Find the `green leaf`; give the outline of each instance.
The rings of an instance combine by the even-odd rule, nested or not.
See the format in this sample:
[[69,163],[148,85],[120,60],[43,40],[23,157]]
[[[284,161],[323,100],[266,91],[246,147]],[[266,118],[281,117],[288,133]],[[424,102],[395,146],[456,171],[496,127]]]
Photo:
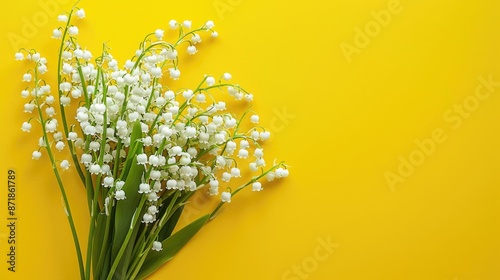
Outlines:
[[[158,236],[158,240],[162,241],[171,236],[172,233],[182,213],[184,206],[181,206],[174,212],[168,221],[163,227],[159,233]],[[163,214],[158,215],[161,217],[162,215]]]
[[[93,246],[94,254],[92,262],[93,262],[93,271],[94,279],[96,280],[100,279],[101,271],[107,267],[104,268],[104,263],[109,261],[111,254],[111,245],[110,241],[113,235],[113,231],[112,227],[114,224],[113,214],[114,212],[114,208],[111,208],[109,217],[106,215],[104,211],[100,214],[103,218],[102,222],[98,220],[98,224],[97,226],[96,233],[93,238],[94,238],[94,244]],[[109,266],[106,270],[109,271]]]
[[[166,223],[162,228],[158,236],[158,239],[160,242],[164,240],[170,236],[175,228],[181,215],[184,208],[184,204],[175,211]],[[190,198],[192,197],[195,192],[188,192],[184,194],[175,202],[179,205],[183,204]],[[164,215],[165,215],[166,209],[168,208],[164,207],[160,209],[159,217],[160,215],[160,217]],[[170,204],[170,203],[173,198],[173,196],[171,196],[166,199],[164,204]]]
[[97,218],[97,222],[96,229],[94,233],[92,251],[92,262],[93,268],[92,266],[93,271],[96,271],[98,261],[100,257],[100,253],[103,243],[105,229],[105,225],[107,216],[103,213],[99,213]]
[[143,279],[155,271],[165,263],[172,259],[194,236],[206,223],[209,219],[210,215],[208,214],[191,223],[175,233],[168,238],[162,242],[163,250],[159,251],[160,252],[150,250],[143,265],[140,270],[136,278],[139,279]]
[[123,280],[127,279],[126,276],[128,270],[130,266],[133,261],[132,257],[133,249],[135,245],[136,236],[137,236],[140,226],[140,218],[137,222],[137,224],[135,225],[130,238],[128,244],[122,244],[127,246],[125,249],[121,258],[118,266],[113,276],[113,279],[119,280]]
[[141,230],[141,234],[137,236],[137,240],[131,256],[132,260],[133,260],[131,264],[128,268],[127,275],[126,279],[130,279],[130,274],[131,276],[132,271],[139,261],[141,257],[142,249],[143,251],[146,243],[146,241],[145,230]]
[[125,178],[127,177],[133,162],[140,150],[142,150],[142,143],[138,141],[138,140],[142,138],[142,130],[141,125],[139,121],[136,121],[136,122],[131,133],[131,137],[129,150],[124,166],[121,171],[121,178]]
[[101,271],[100,270],[100,275],[97,275],[95,276],[100,278],[93,278],[96,280],[105,280],[107,277],[108,276],[111,265],[111,250],[107,250],[107,252],[105,256],[104,257],[104,264]]
[[[141,182],[141,178],[144,171],[144,166],[136,164],[138,163],[134,160],[132,166],[122,189],[126,192],[126,199],[124,200],[116,201],[115,222],[112,250],[112,263],[115,259],[122,246],[126,246],[129,244],[124,244],[127,233],[130,229],[133,217],[136,210],[141,199],[141,194],[138,193],[138,187]],[[121,263],[116,272],[124,270],[122,270],[125,265]],[[128,240],[133,241],[135,240],[135,234]],[[141,209],[138,209],[137,215],[140,215]],[[125,251],[129,253],[129,250]]]
[[[128,244],[124,244],[128,230],[129,231],[134,214],[139,204],[142,195],[138,193],[138,189],[144,170],[144,166],[137,164],[137,160],[136,155],[142,151],[142,143],[136,140],[141,139],[142,133],[140,123],[136,121],[131,136],[131,144],[125,165],[122,172],[124,172],[122,178],[125,183],[122,189],[126,195],[126,199],[124,200],[117,201],[114,214],[115,219],[114,228],[114,234],[112,242],[112,247],[111,262],[114,262],[122,246],[127,246],[125,251],[116,270],[115,275],[121,277],[120,275],[126,273],[128,264],[134,243]],[[137,233],[137,226],[135,226],[133,234],[129,240],[133,242]],[[138,209],[138,216],[143,209]]]

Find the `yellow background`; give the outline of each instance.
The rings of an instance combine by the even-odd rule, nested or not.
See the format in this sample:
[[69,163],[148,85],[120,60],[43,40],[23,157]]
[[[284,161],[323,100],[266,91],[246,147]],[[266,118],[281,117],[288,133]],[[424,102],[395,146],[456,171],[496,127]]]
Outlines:
[[[245,192],[234,198],[217,219],[209,224],[169,263],[150,279],[328,279],[491,280],[500,279],[500,86],[456,129],[442,117],[444,113],[473,96],[481,75],[500,82],[500,2],[494,0],[476,1],[445,1],[400,0],[400,13],[392,15],[390,21],[370,38],[370,42],[347,60],[340,47],[343,42],[355,46],[355,29],[373,25],[373,13],[388,9],[391,0],[295,1],[234,0],[148,1],[84,1],[80,3],[88,15],[80,24],[80,43],[97,55],[102,42],[108,42],[114,56],[122,63],[132,55],[145,34],[158,28],[168,29],[168,19],[192,19],[195,26],[214,19],[220,38],[214,41],[205,37],[197,55],[181,61],[182,83],[193,85],[204,74],[232,73],[235,80],[255,94],[254,108],[260,113],[262,124],[272,129],[273,137],[265,147],[268,159],[285,159],[291,166],[291,176],[279,184],[265,185],[262,193]],[[22,133],[19,126],[28,118],[22,111],[21,76],[27,65],[13,61],[15,49],[9,38],[15,35],[25,39],[21,46],[35,48],[48,58],[51,83],[55,74],[55,49],[58,43],[50,38],[51,30],[58,26],[55,15],[48,15],[40,3],[56,3],[57,12],[68,11],[72,4],[66,0],[19,1],[2,2],[0,32],[2,148],[1,174],[14,167],[17,172],[18,258],[16,274],[6,272],[6,188],[1,186],[0,279],[77,279],[77,264],[69,231],[54,178],[45,159],[35,163],[31,158],[40,130],[35,128],[30,136]],[[391,189],[385,178],[386,171],[397,174],[401,155],[406,158],[418,149],[414,140],[431,138],[434,129],[442,129],[447,137],[411,175]],[[87,219],[83,188],[76,183],[74,170],[64,174],[83,244]],[[326,249],[321,251],[321,261],[316,254],[320,241],[329,239],[339,246],[325,257]],[[193,217],[201,214],[206,204],[203,196],[190,210]],[[34,33],[23,33],[24,19],[30,22],[36,21]],[[294,275],[294,266],[302,267],[302,275]]]

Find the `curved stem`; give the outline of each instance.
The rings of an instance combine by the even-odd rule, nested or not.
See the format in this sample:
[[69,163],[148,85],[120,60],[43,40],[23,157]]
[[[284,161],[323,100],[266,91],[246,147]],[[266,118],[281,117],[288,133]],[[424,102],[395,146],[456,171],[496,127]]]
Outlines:
[[[85,275],[81,250],[78,237],[72,215],[69,202],[64,188],[63,183],[56,165],[56,161],[53,155],[45,126],[46,120],[44,120],[39,102],[39,97],[37,96],[35,100],[38,111],[43,133],[43,137],[52,167],[54,173],[63,199],[65,209],[72,234],[73,239],[77,253],[78,262],[80,271],[80,278],[83,280],[85,279]],[[35,64],[35,84],[39,83],[38,82],[38,74],[37,67]]]
[[[92,202],[91,218],[89,231],[87,252],[86,269],[86,275],[88,280],[90,280],[90,269],[92,261],[92,253],[94,241],[94,237],[96,226],[97,217],[100,213],[99,204],[99,195],[100,191],[102,174],[98,174],[95,185],[94,196]],[[103,166],[104,155],[105,153],[104,148],[106,143],[107,133],[107,108],[104,112],[103,129],[103,133],[101,143],[101,148],[98,161],[99,166]],[[105,83],[103,70],[99,66],[98,73],[98,78],[100,75],[102,79],[101,83],[103,86],[103,103],[106,107],[107,88]],[[96,88],[100,87],[99,86],[99,82],[96,83]]]
[[[284,162],[280,162],[280,163],[275,165],[269,169],[265,172],[258,176],[252,178],[250,181],[243,185],[239,187],[234,191],[231,193],[231,197],[232,197],[238,193],[240,191],[249,185],[255,182],[261,178],[265,176],[270,172],[282,165],[284,164]],[[223,206],[224,202],[220,202],[218,205],[210,215],[209,221],[210,220],[212,220],[217,214],[220,208]]]
[[[59,101],[63,93],[60,87],[62,80],[61,74],[62,62],[62,54],[64,47],[65,40],[67,35],[68,27],[73,13],[71,12],[68,18],[61,41],[61,44],[59,49],[58,70],[57,74],[58,76],[58,93]],[[63,129],[65,133],[66,139],[69,133],[68,124],[66,117],[64,105],[60,101],[59,105],[61,113],[61,117],[63,124]],[[81,180],[85,186],[85,177],[81,168],[79,164],[78,159],[76,153],[71,152],[72,158],[72,159]],[[72,141],[67,141],[70,151],[74,151],[74,145]],[[78,2],[75,3],[75,7]]]

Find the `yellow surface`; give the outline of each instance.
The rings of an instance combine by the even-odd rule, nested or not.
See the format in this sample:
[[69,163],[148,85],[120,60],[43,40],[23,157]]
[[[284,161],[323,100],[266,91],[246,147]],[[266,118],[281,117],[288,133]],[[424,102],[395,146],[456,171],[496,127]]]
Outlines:
[[[485,87],[480,78],[500,81],[500,1],[413,1],[409,0],[293,1],[236,0],[146,1],[84,1],[80,4],[86,10],[87,18],[79,24],[82,43],[97,54],[102,42],[107,42],[121,63],[131,56],[144,34],[160,27],[166,28],[170,19],[192,19],[196,26],[213,19],[221,37],[217,41],[206,40],[195,57],[184,60],[182,83],[191,84],[207,73],[217,75],[226,71],[255,95],[254,109],[260,113],[262,122],[274,132],[266,151],[268,158],[285,159],[291,166],[291,176],[279,184],[267,185],[262,193],[245,192],[234,199],[221,215],[202,230],[197,237],[151,279],[330,279],[491,280],[500,279],[500,113],[500,86]],[[19,1],[2,2],[0,33],[2,146],[4,150],[0,169],[5,186],[8,167],[17,170],[17,238],[18,244],[16,273],[7,273],[6,187],[0,188],[0,279],[77,279],[77,265],[72,242],[54,178],[46,161],[34,162],[31,158],[39,128],[27,135],[19,129],[26,116],[22,111],[21,78],[25,64],[13,61],[15,49],[14,38],[24,47],[34,47],[49,59],[50,73],[54,79],[56,41],[50,39],[51,30],[57,26],[56,13],[68,10],[72,4],[66,0]],[[71,171],[66,174],[72,204],[80,234],[84,237],[87,220],[83,188],[73,179],[77,173]],[[193,216],[202,212],[205,201],[202,197],[192,208]],[[460,116],[455,107],[464,103],[471,113]],[[368,28],[371,38],[357,34],[356,28]],[[428,150],[424,155],[415,141],[424,141]],[[400,156],[409,161],[412,167],[401,166]],[[384,26],[373,22],[377,16]],[[44,10],[45,3],[55,4]]]

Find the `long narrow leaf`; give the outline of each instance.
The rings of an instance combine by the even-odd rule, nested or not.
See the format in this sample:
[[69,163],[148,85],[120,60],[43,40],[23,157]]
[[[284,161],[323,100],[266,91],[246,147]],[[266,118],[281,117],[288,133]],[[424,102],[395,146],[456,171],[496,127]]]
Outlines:
[[105,256],[104,257],[104,264],[101,271],[100,270],[100,275],[96,275],[96,277],[100,277],[95,279],[96,280],[105,280],[107,277],[108,276],[111,264],[111,250],[107,250],[107,252]]
[[177,224],[180,217],[184,208],[184,204],[183,206],[179,207],[173,214],[169,220],[161,230],[158,236],[158,240],[162,241],[171,236],[172,233],[174,229]]
[[105,225],[107,216],[101,213],[99,213],[97,219],[96,231],[94,233],[93,243],[92,250],[92,267],[93,271],[96,271],[100,253],[103,243],[105,229]]
[[[170,218],[168,222],[163,226],[158,236],[158,239],[160,242],[164,240],[170,236],[175,228],[181,215],[184,208],[184,205],[183,205],[177,209]],[[184,204],[187,200],[191,198],[195,192],[188,192],[184,194],[177,200],[177,204]],[[163,216],[165,213],[165,208],[166,210],[165,206],[160,212],[159,216]],[[173,197],[169,197],[165,202],[166,204],[170,203],[171,198]]]
[[140,219],[139,219],[137,224],[135,225],[130,238],[128,244],[122,244],[127,246],[123,254],[119,264],[116,270],[115,271],[113,279],[117,280],[121,280],[128,279],[125,277],[130,266],[132,261],[132,255],[136,240],[139,229]]
[[136,278],[139,279],[143,279],[155,271],[165,263],[172,259],[194,236],[206,223],[211,215],[208,214],[196,220],[175,233],[165,240],[162,243],[163,250],[159,251],[160,252],[150,250],[139,273]]
[[[135,212],[141,198],[141,194],[138,193],[138,187],[141,182],[141,179],[144,172],[144,166],[137,164],[136,156],[141,150],[142,144],[138,140],[142,135],[140,123],[136,121],[131,136],[131,144],[124,169],[126,173],[122,178],[125,182],[125,183],[122,189],[126,195],[126,199],[124,200],[117,201],[114,214],[115,219],[114,234],[112,244],[113,244],[112,249],[111,261],[114,262],[121,247],[124,246],[128,246],[124,254],[122,260],[118,266],[115,274],[126,273],[127,267],[126,261],[128,261],[131,250],[128,249],[129,244],[124,244],[125,239],[133,218]],[[130,239],[131,241],[135,241],[136,229]],[[139,213],[136,215],[140,214],[141,209],[138,209]]]
[[130,145],[128,154],[123,167],[122,170],[121,178],[126,178],[130,169],[132,166],[133,161],[140,150],[139,148],[142,148],[142,144],[138,141],[142,136],[142,129],[139,121],[136,121],[136,122],[131,133],[130,140]]
[[115,234],[113,244],[119,247],[113,249],[113,258],[118,251],[121,244],[125,238],[126,233],[130,226],[131,221],[141,196],[138,192],[138,187],[141,182],[141,177],[144,171],[144,167],[142,165],[138,165],[135,161],[135,163],[131,168],[129,174],[126,179],[125,183],[122,189],[126,192],[126,199],[124,200],[117,201],[116,205],[115,218]]

